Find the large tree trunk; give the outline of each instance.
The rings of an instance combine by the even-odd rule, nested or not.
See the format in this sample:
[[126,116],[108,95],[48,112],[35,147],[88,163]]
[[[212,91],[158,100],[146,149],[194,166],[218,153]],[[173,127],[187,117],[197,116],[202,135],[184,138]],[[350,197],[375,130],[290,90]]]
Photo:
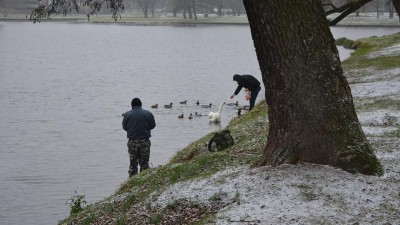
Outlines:
[[252,0],[243,0],[246,9],[266,92],[266,100],[269,107],[268,115],[270,125],[266,148],[263,155],[255,166],[271,165],[275,166],[280,164],[304,162],[331,165],[342,168],[347,171],[375,175],[381,175],[383,170],[364,134],[357,117],[354,107],[350,89],[342,70],[338,52],[332,35],[320,0],[295,1],[291,0],[270,0],[266,1]]

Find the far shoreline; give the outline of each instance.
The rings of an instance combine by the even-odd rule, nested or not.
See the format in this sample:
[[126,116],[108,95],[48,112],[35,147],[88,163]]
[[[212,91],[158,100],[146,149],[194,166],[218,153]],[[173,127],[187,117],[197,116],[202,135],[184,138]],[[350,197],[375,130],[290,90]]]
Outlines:
[[[115,21],[108,15],[102,15],[98,16],[92,16],[90,21],[85,17],[69,16],[63,17],[59,16],[55,16],[48,19],[43,19],[36,23],[49,22],[79,24],[112,24],[138,26],[186,26],[225,25],[231,25],[248,26],[247,16],[202,17],[198,17],[198,20],[185,19],[178,17],[150,17],[146,18],[142,17],[135,17],[127,15],[121,15],[121,19]],[[392,19],[386,18],[381,18],[361,17],[357,18],[349,17],[343,20],[333,27],[380,27],[395,28],[400,27],[400,20],[393,18]],[[4,17],[0,18],[0,22],[28,22],[35,23],[35,20],[30,20],[28,15],[18,14],[20,15],[14,15],[10,17]]]

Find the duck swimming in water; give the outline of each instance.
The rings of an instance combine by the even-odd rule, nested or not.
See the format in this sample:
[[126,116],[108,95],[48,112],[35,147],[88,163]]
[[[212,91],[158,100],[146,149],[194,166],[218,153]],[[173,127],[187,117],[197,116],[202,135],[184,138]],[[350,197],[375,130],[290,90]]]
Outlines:
[[203,108],[211,108],[212,104],[212,103],[207,104],[209,105],[202,105]]
[[225,105],[232,106],[238,106],[238,101],[235,102],[237,103],[228,103]]

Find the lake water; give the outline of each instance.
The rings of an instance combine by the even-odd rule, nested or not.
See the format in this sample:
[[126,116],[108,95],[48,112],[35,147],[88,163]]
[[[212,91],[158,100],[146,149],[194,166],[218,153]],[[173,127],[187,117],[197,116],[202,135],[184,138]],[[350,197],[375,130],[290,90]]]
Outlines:
[[[127,170],[129,162],[126,144],[126,134],[121,127],[122,113],[130,109],[130,102],[133,97],[142,98],[143,108],[150,109],[151,105],[158,103],[161,107],[152,109],[157,125],[153,132],[150,163],[153,167],[164,164],[179,150],[208,133],[226,126],[230,119],[236,116],[237,110],[231,106],[225,106],[222,110],[222,122],[220,126],[209,124],[206,117],[187,118],[188,114],[197,112],[204,115],[217,110],[219,103],[223,101],[231,102],[238,101],[240,105],[246,104],[242,93],[232,101],[227,100],[237,86],[232,80],[233,73],[252,74],[262,80],[248,26],[202,26],[192,27],[158,26],[141,26],[93,24],[43,23],[39,24],[4,22],[0,24],[0,199],[0,224],[55,224],[68,215],[69,209],[65,202],[76,192],[84,194],[89,204],[102,199],[113,193],[128,176]],[[335,37],[347,36],[353,39],[361,37],[399,32],[398,28],[332,28]],[[214,103],[211,109],[201,108],[194,103],[198,100],[203,104]],[[165,109],[161,106],[173,102],[173,109]],[[262,89],[258,100],[262,99],[265,93]],[[186,115],[185,119],[176,118],[182,113]],[[178,103],[187,99],[186,106]]]

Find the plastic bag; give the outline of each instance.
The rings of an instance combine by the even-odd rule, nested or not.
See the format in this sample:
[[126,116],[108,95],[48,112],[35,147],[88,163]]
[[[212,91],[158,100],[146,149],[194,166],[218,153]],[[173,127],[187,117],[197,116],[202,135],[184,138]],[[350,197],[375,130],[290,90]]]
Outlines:
[[245,97],[244,95],[246,101],[249,101],[251,97],[251,93],[249,89],[245,88],[244,93]]

